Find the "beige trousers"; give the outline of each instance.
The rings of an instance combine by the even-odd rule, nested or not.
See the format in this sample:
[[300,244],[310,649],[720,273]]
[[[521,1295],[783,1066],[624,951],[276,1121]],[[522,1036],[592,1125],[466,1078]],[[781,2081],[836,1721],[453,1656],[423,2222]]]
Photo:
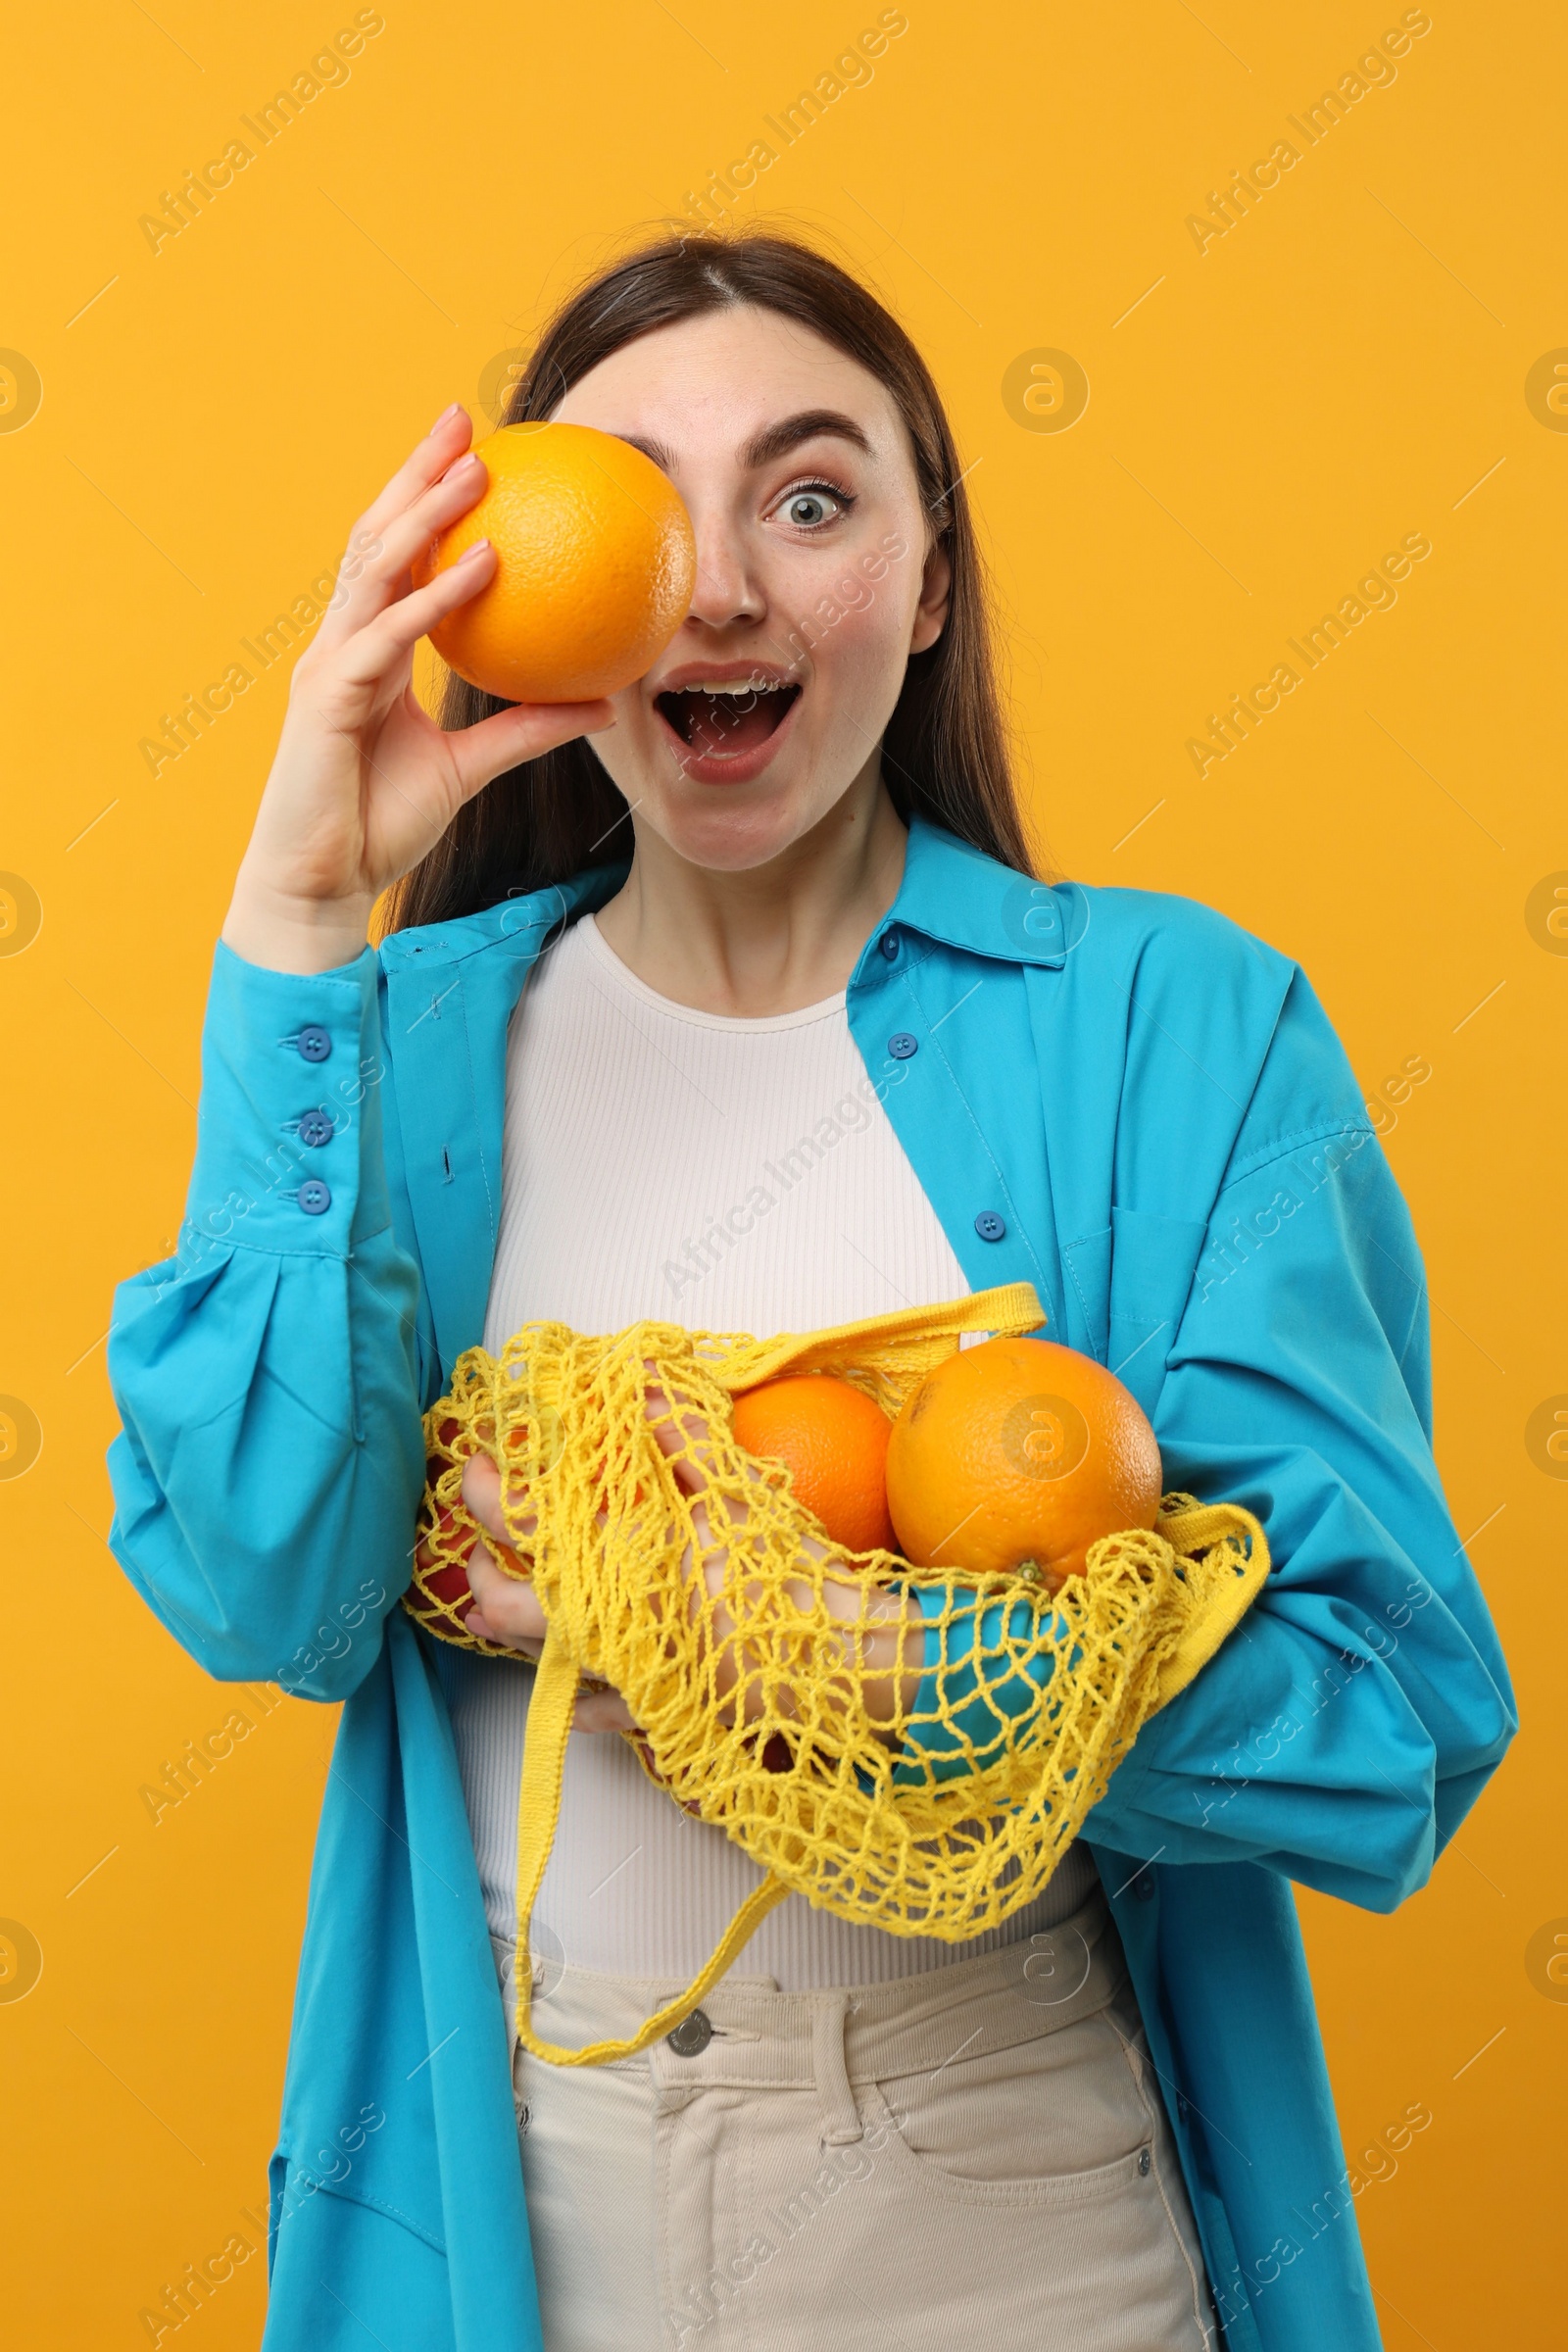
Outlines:
[[[1113,1923],[1102,1890],[1051,1935],[892,1984],[783,1995],[766,1980],[729,1976],[681,2037],[687,2055],[662,2040],[636,2059],[598,2069],[556,2069],[514,2047],[514,2082],[547,2352],[958,2352],[975,2338],[1001,2352],[1200,2352],[1217,2336],[1198,2241]],[[573,2048],[601,2035],[627,2036],[675,1986],[551,1968],[535,1992],[540,2034]]]

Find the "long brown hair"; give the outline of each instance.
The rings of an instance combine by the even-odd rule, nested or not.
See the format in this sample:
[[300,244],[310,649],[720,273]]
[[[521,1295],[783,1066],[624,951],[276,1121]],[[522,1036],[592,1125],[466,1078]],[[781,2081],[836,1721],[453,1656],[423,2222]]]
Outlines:
[[[649,330],[733,305],[755,304],[809,328],[886,384],[910,435],[922,507],[952,565],[952,601],[947,624],[932,648],[909,659],[905,685],[883,737],[883,771],[891,797],[906,821],[916,810],[1020,873],[1036,870],[1017,802],[997,678],[989,597],[953,434],[932,376],[908,334],[867,289],[826,257],[789,236],[755,231],[719,236],[660,238],[597,275],[566,299],[546,326],[506,407],[505,424],[547,417],[573,384],[613,352]],[[503,773],[462,809],[441,841],[397,888],[388,910],[392,930],[457,917],[630,852],[630,841],[616,829],[628,807],[584,738]],[[508,706],[453,673],[440,708],[444,727],[464,728]]]

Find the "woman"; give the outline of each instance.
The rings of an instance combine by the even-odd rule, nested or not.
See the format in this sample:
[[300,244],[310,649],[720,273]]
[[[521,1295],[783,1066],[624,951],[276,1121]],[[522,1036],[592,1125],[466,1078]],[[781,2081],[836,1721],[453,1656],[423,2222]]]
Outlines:
[[[1507,1675],[1432,1464],[1425,1286],[1412,1229],[1340,1047],[1299,968],[1223,918],[1179,898],[1036,881],[1011,790],[961,465],[924,364],[871,296],[803,246],[755,236],[650,247],[580,291],[546,331],[511,414],[587,423],[635,441],[673,476],[694,518],[700,564],[691,614],[648,677],[600,705],[511,709],[454,681],[440,731],[409,690],[416,639],[491,576],[488,549],[415,592],[410,559],[483,489],[463,411],[445,413],[361,521],[340,599],[305,655],[215,965],[196,1169],[178,1255],[123,1286],[112,1345],[118,1557],[207,1670],[346,1703],[323,1812],[273,2184],[271,2346],[534,2347],[621,2346],[949,2345],[965,2320],[999,2345],[1304,2351],[1378,2342],[1288,1881],[1386,1911],[1419,1886],[1512,1736]],[[1014,1280],[1035,1284],[1053,1336],[1116,1369],[1155,1423],[1168,1485],[1246,1503],[1267,1526],[1275,1571],[1239,1633],[1143,1734],[1041,1900],[973,1947],[896,1937],[786,1901],[673,2043],[617,2068],[548,2069],[508,2047],[525,1666],[432,1642],[400,1608],[422,1475],[421,1417],[464,1348],[546,1317],[604,1332],[648,1316],[705,1329],[802,1330]],[[573,2044],[628,2030],[692,1976],[757,1873],[642,1776],[612,1691],[580,1702],[558,1839],[530,1932],[540,2031]],[[524,1652],[543,1629],[533,1596],[478,1549],[470,1568],[482,1630]],[[371,906],[392,889],[396,927],[371,950]],[[496,1494],[470,1474],[469,1502],[498,1537]]]

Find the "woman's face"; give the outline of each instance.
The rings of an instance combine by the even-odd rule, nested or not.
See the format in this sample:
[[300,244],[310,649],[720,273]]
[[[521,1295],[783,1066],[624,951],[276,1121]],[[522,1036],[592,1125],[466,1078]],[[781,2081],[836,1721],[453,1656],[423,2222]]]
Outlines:
[[613,354],[573,386],[553,414],[561,420],[597,427],[637,445],[667,472],[683,496],[697,538],[697,578],[689,615],[648,675],[612,698],[616,727],[591,739],[595,753],[644,824],[689,862],[734,872],[766,863],[810,831],[856,784],[875,781],[881,734],[899,698],[908,657],[936,642],[946,616],[951,572],[945,556],[931,552],[907,434],[891,397],[871,374],[811,331],[759,307],[732,307],[647,333]]

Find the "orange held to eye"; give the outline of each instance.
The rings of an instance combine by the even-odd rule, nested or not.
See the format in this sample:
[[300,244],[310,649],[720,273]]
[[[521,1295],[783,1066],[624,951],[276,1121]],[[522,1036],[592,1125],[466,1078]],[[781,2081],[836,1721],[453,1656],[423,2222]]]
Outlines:
[[429,634],[438,654],[465,679],[507,701],[550,704],[594,699],[615,692],[646,673],[686,616],[696,576],[695,539],[685,506],[667,475],[628,442],[585,426],[537,420],[504,427],[474,449],[489,472],[489,487],[476,504],[415,559],[414,583],[421,587],[483,537],[493,541],[498,564],[487,587],[439,621]]
[[929,1374],[906,1402],[892,1431],[887,1463],[887,1496],[902,1554],[918,1567],[947,1566],[977,1574],[1025,1572],[1054,1592],[1069,1575],[1083,1571],[1088,1547],[1102,1536],[1154,1523],[1163,1482],[1154,1432],[1135,1399],[1115,1376],[1076,1349],[1029,1338],[997,1338],[958,1351]]
[[892,1425],[872,1398],[843,1380],[827,1375],[788,1375],[760,1385],[735,1398],[731,1427],[740,1445],[757,1457],[782,1460],[790,1471],[794,1495],[816,1517],[833,1542],[852,1551],[896,1548],[884,1477]]

